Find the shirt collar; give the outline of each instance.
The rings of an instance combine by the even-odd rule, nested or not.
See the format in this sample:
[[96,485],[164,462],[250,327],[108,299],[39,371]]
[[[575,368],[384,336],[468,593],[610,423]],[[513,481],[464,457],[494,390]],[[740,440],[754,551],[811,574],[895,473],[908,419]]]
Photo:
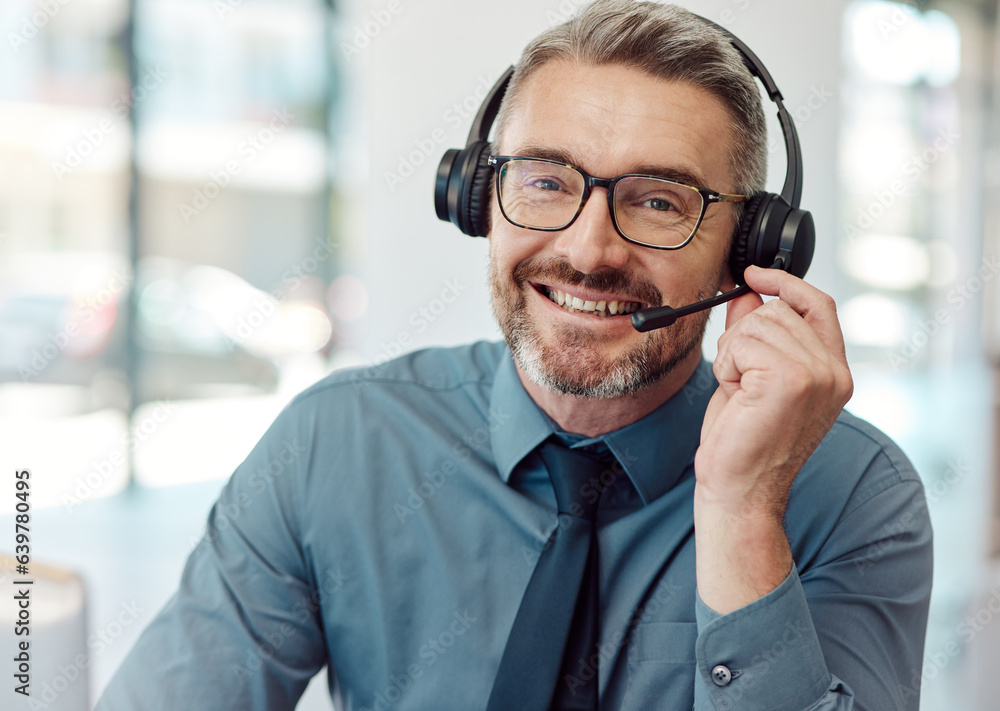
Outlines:
[[[692,461],[700,440],[700,432],[708,402],[717,386],[710,364],[703,360],[682,389],[655,410],[636,422],[596,438],[582,440],[573,446],[584,446],[595,441],[603,441],[618,460],[645,504],[652,502],[671,489],[681,478],[686,468]],[[523,388],[509,350],[505,350],[505,354],[498,367],[491,392],[490,410],[506,417],[502,418],[503,425],[494,432],[491,442],[494,459],[501,479],[507,483],[516,465],[545,439],[557,431],[554,425]]]

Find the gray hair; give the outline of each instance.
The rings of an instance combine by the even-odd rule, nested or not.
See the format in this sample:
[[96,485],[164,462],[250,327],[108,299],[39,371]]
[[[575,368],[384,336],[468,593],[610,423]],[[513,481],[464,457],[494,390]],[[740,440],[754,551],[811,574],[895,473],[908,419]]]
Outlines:
[[730,150],[730,160],[736,192],[748,195],[763,191],[767,172],[766,126],[759,90],[739,51],[735,49],[724,32],[695,15],[677,6],[629,0],[596,0],[567,22],[547,30],[526,47],[518,63],[502,103],[497,122],[498,143],[517,103],[525,80],[542,65],[553,60],[565,60],[598,66],[617,64],[635,68],[657,78],[686,83],[705,90],[719,99],[732,117],[733,144]]

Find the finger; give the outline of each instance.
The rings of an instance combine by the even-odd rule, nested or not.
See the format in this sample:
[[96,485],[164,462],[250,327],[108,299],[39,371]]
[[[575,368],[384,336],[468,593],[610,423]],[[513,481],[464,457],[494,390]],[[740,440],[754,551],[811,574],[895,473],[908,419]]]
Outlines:
[[[786,305],[776,306],[780,302],[774,301],[765,305],[743,318],[723,335],[719,340],[718,353],[724,355],[731,349],[744,348],[746,339],[753,339],[769,345],[782,355],[782,360],[771,365],[779,365],[785,358],[807,365],[819,362],[825,365],[834,359],[805,322]],[[779,309],[788,312],[785,320],[773,313]]]
[[[846,363],[840,362],[834,354],[827,351],[819,359],[795,341],[794,335],[777,324],[751,314],[749,321],[759,321],[758,338],[744,333],[720,341],[720,348],[713,369],[721,388],[731,397],[739,390],[746,394],[753,392],[758,396],[783,392],[794,398],[819,396],[825,400],[833,398],[843,407],[853,390],[853,383]],[[746,328],[742,321],[737,328]]]
[[[763,339],[770,335],[772,344],[781,343],[787,345],[789,353],[800,352],[823,361],[839,358],[818,336],[810,325],[789,305],[778,298],[766,303],[747,316],[723,334],[723,338],[732,338],[744,333],[750,336]],[[721,338],[719,348],[724,345]]]
[[841,377],[840,370],[825,364],[817,368],[815,362],[803,363],[787,357],[783,351],[766,342],[751,338],[741,340],[739,348],[732,348],[715,361],[713,370],[721,388],[730,397],[739,397],[745,406],[777,402],[818,404],[836,402],[839,411],[849,396],[848,388]]
[[756,309],[763,305],[763,300],[758,293],[752,291],[734,299],[727,304],[726,321],[725,327],[727,332],[731,328],[742,318]]
[[[758,382],[760,378],[767,380],[781,377],[788,368],[775,368],[774,364],[783,362],[783,353],[771,345],[753,338],[744,338],[738,348],[731,347],[719,353],[713,365],[713,371],[721,387],[731,395],[737,390],[746,390],[751,384],[751,379]],[[798,369],[800,365],[795,363],[794,367]],[[794,363],[785,359],[784,363]]]
[[777,297],[787,304],[810,325],[827,348],[837,354],[840,359],[846,362],[846,354],[843,336],[836,312],[836,304],[830,296],[795,276],[777,269],[768,269],[752,266],[745,271],[745,282],[758,293]]

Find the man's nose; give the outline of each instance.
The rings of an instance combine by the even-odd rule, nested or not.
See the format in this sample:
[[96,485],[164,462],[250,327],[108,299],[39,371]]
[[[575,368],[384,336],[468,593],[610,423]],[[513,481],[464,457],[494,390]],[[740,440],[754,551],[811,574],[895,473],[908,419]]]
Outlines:
[[607,198],[607,190],[603,188],[593,188],[579,216],[569,227],[559,232],[554,247],[557,254],[567,259],[576,270],[585,273],[593,273],[608,267],[619,269],[624,267],[628,259],[628,243],[619,235],[614,226]]

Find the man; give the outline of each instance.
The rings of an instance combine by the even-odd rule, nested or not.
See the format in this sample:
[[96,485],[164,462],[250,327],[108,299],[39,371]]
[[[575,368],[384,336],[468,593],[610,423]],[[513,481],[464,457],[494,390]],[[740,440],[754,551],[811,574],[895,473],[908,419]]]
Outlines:
[[[532,698],[522,708],[597,708],[596,699],[575,705],[591,685],[602,709],[914,709],[920,700],[911,680],[920,669],[930,587],[931,534],[920,481],[901,452],[877,430],[841,411],[853,389],[832,299],[787,272],[749,268],[743,278],[754,291],[731,302],[714,367],[699,358],[706,313],[684,317],[671,327],[645,334],[633,330],[627,313],[651,305],[690,303],[733,284],[726,261],[742,197],[763,189],[765,142],[760,96],[741,59],[722,34],[677,8],[617,0],[601,0],[531,43],[520,61],[501,113],[495,153],[501,194],[493,192],[489,241],[491,295],[506,343],[421,351],[388,364],[373,375],[334,373],[290,404],[230,481],[210,515],[206,536],[187,564],[178,594],[146,631],[102,698],[99,709],[291,709],[310,678],[328,663],[331,693],[344,709],[496,709],[508,698]],[[605,456],[604,469],[578,489],[597,504],[583,580],[593,582],[593,597],[557,577],[536,597],[533,583],[581,518],[564,510],[549,442],[560,449]],[[683,209],[651,192],[582,191],[583,174],[604,177],[640,174],[699,186],[734,199],[709,205],[700,221],[668,252],[637,243],[664,214],[683,228]],[[547,224],[530,211],[525,185],[547,200],[569,200],[580,209],[568,226]],[[549,652],[548,609],[569,588],[574,629],[559,634],[555,660]],[[581,600],[593,600],[600,624],[593,640],[570,651],[579,632]],[[542,622],[526,629],[519,619],[534,614]]]

